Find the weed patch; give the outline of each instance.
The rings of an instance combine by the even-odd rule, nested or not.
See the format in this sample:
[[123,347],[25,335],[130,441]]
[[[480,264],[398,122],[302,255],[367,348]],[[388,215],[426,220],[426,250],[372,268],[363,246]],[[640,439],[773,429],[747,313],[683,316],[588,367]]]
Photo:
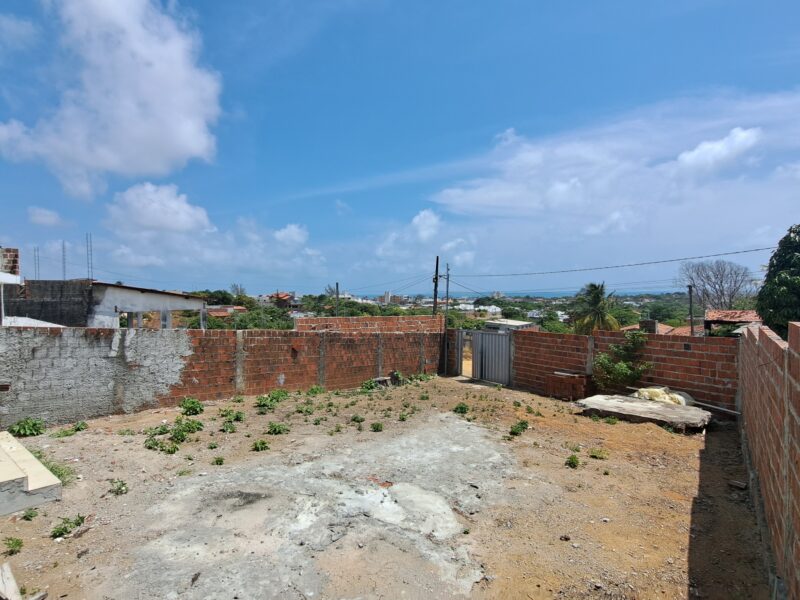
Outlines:
[[565,460],[565,466],[573,469],[577,469],[580,465],[580,460],[576,454],[572,454]]
[[269,422],[266,432],[269,435],[276,435],[287,434],[290,430],[288,426],[282,423]]
[[251,449],[252,451],[259,452],[269,450],[270,448],[268,444],[265,440],[258,440],[252,443]]
[[186,397],[180,402],[179,406],[182,410],[182,414],[186,416],[193,416],[201,414],[204,410],[204,406],[200,401],[195,398],[191,397]]
[[588,451],[588,456],[593,459],[601,460],[605,460],[608,458],[609,454],[607,450],[599,448],[590,448]]
[[5,553],[6,556],[10,556],[18,554],[21,550],[24,544],[22,539],[14,537],[6,537],[4,540],[4,544],[6,548]]
[[111,483],[111,487],[108,492],[117,496],[127,494],[129,490],[126,482],[120,479],[113,479],[109,482]]
[[31,452],[35,458],[63,483],[61,484],[65,486],[71,484],[75,478],[75,470],[68,466],[53,460],[48,457],[40,450],[32,450]]
[[463,415],[467,414],[469,410],[469,406],[463,402],[458,404],[453,408],[453,412],[457,414]]
[[62,429],[50,435],[54,438],[58,438],[69,437],[75,435],[75,434],[88,428],[88,424],[84,421],[80,421],[71,426],[72,427]]
[[381,422],[373,422],[370,427],[373,432],[382,432],[383,430],[383,423]]
[[45,430],[44,420],[28,417],[10,426],[7,431],[15,437],[31,437],[43,434]]
[[62,538],[71,533],[75,529],[84,524],[85,517],[81,515],[78,515],[73,519],[66,517],[61,519],[61,523],[57,524],[51,531],[50,537],[55,538]]
[[524,420],[520,420],[515,424],[511,427],[509,432],[511,436],[518,436],[525,432],[528,429],[529,425],[528,421]]

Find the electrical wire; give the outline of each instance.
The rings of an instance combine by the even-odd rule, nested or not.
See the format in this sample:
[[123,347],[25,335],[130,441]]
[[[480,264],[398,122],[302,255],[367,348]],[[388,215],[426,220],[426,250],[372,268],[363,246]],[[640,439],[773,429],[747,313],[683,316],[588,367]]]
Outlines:
[[531,276],[594,271],[605,270],[679,262],[734,255],[772,250],[777,247],[767,247],[754,249],[727,252],[705,255],[659,260],[613,265],[547,271],[493,274],[458,274],[458,277],[465,278],[506,277]]

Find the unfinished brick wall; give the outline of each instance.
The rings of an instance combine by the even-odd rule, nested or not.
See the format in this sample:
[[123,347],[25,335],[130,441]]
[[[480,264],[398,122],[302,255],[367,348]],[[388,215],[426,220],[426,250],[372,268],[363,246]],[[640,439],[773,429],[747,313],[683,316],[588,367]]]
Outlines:
[[512,369],[514,386],[543,394],[548,392],[548,377],[556,371],[572,371],[586,374],[590,348],[590,337],[570,334],[560,334],[528,330],[513,331],[514,351]]
[[20,271],[19,250],[15,248],[0,248],[0,272],[8,273],[14,275],[19,275]]
[[739,361],[741,422],[743,441],[752,476],[752,490],[760,493],[761,516],[775,563],[776,574],[782,579],[789,598],[800,598],[800,323],[790,323],[788,344],[766,327],[748,329],[742,338]]
[[40,417],[50,423],[60,423],[163,405],[174,405],[187,394],[205,400],[225,398],[238,394],[256,395],[280,387],[295,390],[321,385],[331,389],[357,387],[364,381],[397,370],[406,373],[437,373],[442,336],[436,333],[302,332],[278,330],[126,330],[75,328],[10,328],[0,328],[0,426],[4,427],[26,416]]
[[[734,338],[703,338],[676,336],[648,335],[643,352],[643,359],[653,363],[653,367],[643,378],[643,385],[665,385],[690,394],[698,400],[711,403],[724,408],[734,409],[737,386],[737,363],[738,341]],[[514,332],[513,386],[543,394],[552,394],[554,382],[552,376],[555,371],[570,371],[578,373],[591,373],[593,358],[597,353],[608,351],[610,343],[619,343],[625,335],[619,332],[599,332],[592,336],[585,336],[520,330]],[[572,396],[590,393],[583,379],[570,382]]]
[[[642,381],[643,385],[662,385],[689,393],[698,400],[729,409],[735,409],[735,401],[738,384],[737,362],[738,342],[737,338],[730,338],[648,335],[646,344],[642,353],[644,359],[654,365],[645,375]],[[619,332],[598,332],[593,336],[595,353],[608,351],[610,343],[620,343],[624,338],[624,334]]]
[[440,333],[444,331],[444,315],[429,316],[421,315],[403,315],[401,316],[374,316],[352,317],[321,317],[299,318],[295,320],[295,330],[300,331],[320,331],[324,330],[348,332],[366,331],[371,332],[401,332]]

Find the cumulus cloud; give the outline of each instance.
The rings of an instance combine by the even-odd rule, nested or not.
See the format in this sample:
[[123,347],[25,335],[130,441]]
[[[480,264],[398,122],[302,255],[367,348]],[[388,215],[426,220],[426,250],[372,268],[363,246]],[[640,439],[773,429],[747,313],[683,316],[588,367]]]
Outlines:
[[735,127],[726,136],[718,140],[704,141],[691,150],[683,152],[678,156],[677,161],[682,168],[709,171],[731,163],[758,144],[762,136],[761,128],[744,129],[740,127]]
[[411,224],[415,231],[417,236],[420,241],[427,241],[433,238],[439,230],[440,222],[440,218],[431,209],[423,209],[413,218]]
[[34,206],[28,207],[28,215],[29,221],[33,224],[48,227],[53,227],[63,225],[64,222],[58,212],[48,209]]
[[54,172],[69,194],[88,198],[103,188],[105,175],[141,176],[164,175],[194,159],[211,160],[215,150],[215,139],[209,128],[219,116],[219,76],[198,64],[199,35],[165,12],[156,0],[51,0],[63,28],[62,43],[78,60],[76,85],[62,91],[59,106],[30,127],[14,119],[0,124],[0,156],[17,161],[40,160]]
[[162,267],[178,268],[185,273],[204,273],[208,268],[219,269],[245,268],[256,273],[318,273],[324,267],[325,258],[320,251],[308,245],[310,235],[305,225],[293,223],[276,229],[267,228],[252,219],[240,218],[232,228],[219,228],[211,220],[205,208],[194,203],[173,184],[158,185],[143,182],[117,194],[106,207],[107,217],[104,224],[113,236],[111,256],[116,263],[133,268]]
[[300,246],[306,243],[309,236],[308,231],[304,226],[296,224],[287,224],[284,228],[280,229],[274,233],[274,237],[278,242],[292,246]]
[[214,231],[205,208],[190,204],[185,194],[180,194],[176,185],[155,185],[151,183],[143,183],[131,187],[123,192],[116,194],[113,201],[107,207],[109,217],[108,226],[118,234],[138,236],[145,233],[176,232],[186,233]]

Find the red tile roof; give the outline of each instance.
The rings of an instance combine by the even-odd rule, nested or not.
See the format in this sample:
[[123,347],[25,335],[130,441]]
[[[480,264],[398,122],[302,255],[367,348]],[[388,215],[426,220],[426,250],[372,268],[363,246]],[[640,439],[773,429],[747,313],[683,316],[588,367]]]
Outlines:
[[[691,326],[687,325],[683,326],[674,327],[669,333],[669,335],[691,336]],[[703,335],[704,331],[702,324],[698,323],[695,323],[694,331],[696,336]]]
[[711,309],[705,311],[705,321],[711,321],[722,322],[735,324],[740,323],[761,322],[762,320],[755,310],[715,310]]

